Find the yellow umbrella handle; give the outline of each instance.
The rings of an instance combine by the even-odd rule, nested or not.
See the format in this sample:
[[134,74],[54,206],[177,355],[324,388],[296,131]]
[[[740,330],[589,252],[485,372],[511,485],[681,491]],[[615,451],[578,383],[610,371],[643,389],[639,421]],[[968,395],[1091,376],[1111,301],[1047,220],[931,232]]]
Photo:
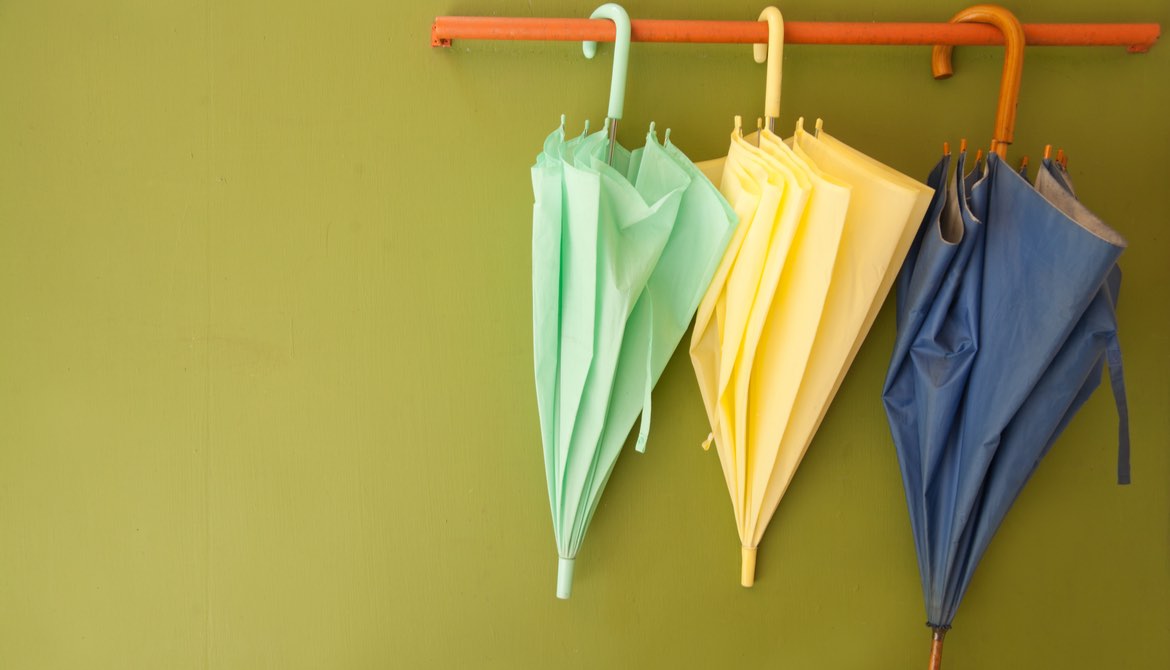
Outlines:
[[780,10],[773,6],[764,8],[757,21],[767,21],[769,31],[768,44],[754,44],[753,49],[753,58],[758,63],[767,63],[765,95],[765,116],[767,128],[775,133],[775,125],[780,113],[782,78],[782,55],[784,40],[784,21]]
[[[974,22],[991,24],[999,28],[1004,35],[1006,48],[997,112],[995,130],[992,143],[994,151],[1002,158],[1006,158],[1007,147],[1013,140],[1017,105],[1022,74],[1025,40],[1023,26],[1015,15],[1006,9],[996,5],[985,4],[970,7],[959,12],[950,19],[950,23]],[[932,68],[935,79],[949,78],[953,73],[951,58],[954,46],[949,45],[935,45],[932,52]]]

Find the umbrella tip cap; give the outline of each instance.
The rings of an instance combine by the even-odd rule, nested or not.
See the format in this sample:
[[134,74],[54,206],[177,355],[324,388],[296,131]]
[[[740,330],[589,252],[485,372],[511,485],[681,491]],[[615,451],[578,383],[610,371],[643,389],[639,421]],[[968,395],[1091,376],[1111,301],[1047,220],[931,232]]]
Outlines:
[[750,588],[754,585],[757,547],[741,547],[741,554],[742,559],[741,568],[741,585],[746,588]]
[[574,558],[568,558],[560,557],[558,563],[557,586],[557,598],[562,599],[567,599],[571,596],[574,562]]

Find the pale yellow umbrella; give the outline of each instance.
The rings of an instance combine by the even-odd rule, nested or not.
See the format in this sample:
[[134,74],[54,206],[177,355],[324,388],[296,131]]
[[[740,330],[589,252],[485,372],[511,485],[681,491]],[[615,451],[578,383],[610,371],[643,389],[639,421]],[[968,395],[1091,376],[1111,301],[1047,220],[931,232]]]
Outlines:
[[[742,222],[698,311],[691,347],[691,354],[734,509],[742,547],[742,583],[749,587],[754,581],[755,552],[768,521],[760,517],[780,454],[781,441],[816,334],[849,201],[849,187],[810,166],[768,129],[744,139],[738,117],[727,157],[702,165],[739,214]],[[769,21],[769,46],[756,49],[756,61],[769,61],[765,115],[771,129],[779,112],[783,24],[779,11],[768,7],[759,18]]]

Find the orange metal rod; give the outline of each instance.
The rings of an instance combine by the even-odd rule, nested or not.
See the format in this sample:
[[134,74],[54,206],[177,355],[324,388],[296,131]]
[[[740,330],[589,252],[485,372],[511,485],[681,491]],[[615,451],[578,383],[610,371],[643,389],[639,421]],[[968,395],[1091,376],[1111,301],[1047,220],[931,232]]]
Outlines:
[[[924,23],[816,22],[787,21],[785,25],[785,42],[789,44],[876,45],[1003,45],[1003,34],[992,26],[976,24]],[[432,46],[450,46],[453,40],[614,41],[614,25],[611,21],[583,19],[473,17],[444,16],[436,18],[432,27]],[[1155,23],[1133,24],[1025,24],[1024,29],[1028,46],[1124,46],[1134,53],[1146,52],[1160,37],[1160,25]],[[751,21],[634,20],[632,24],[632,41],[639,42],[718,43],[767,43],[767,23]]]

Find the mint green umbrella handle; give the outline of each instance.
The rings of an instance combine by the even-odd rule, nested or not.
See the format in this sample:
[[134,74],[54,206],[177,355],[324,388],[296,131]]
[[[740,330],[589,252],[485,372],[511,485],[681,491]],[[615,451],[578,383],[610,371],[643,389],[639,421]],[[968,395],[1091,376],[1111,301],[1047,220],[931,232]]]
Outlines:
[[[615,24],[616,35],[608,112],[607,117],[617,120],[622,119],[631,33],[630,19],[625,9],[615,3],[607,3],[597,8],[589,18],[604,18],[612,20]],[[583,41],[583,52],[586,57],[592,59],[597,53],[597,41]]]

